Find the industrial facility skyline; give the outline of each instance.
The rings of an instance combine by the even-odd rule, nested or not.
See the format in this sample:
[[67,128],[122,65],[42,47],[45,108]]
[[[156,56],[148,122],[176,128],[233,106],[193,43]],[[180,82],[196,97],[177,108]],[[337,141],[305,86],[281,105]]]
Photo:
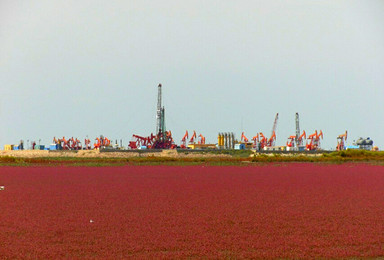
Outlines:
[[91,1],[38,1],[18,3],[6,0],[0,3],[0,119],[3,125],[0,131],[0,146],[10,143],[17,144],[20,139],[41,142],[48,145],[54,137],[67,137],[94,138],[102,134],[113,140],[123,139],[125,147],[134,134],[148,135],[156,132],[156,115],[157,85],[162,82],[166,128],[171,130],[178,145],[186,130],[203,133],[209,143],[217,143],[218,132],[234,132],[238,140],[244,131],[249,139],[259,132],[271,133],[275,113],[279,113],[276,145],[284,145],[288,137],[295,134],[295,112],[300,113],[300,127],[309,134],[317,130],[323,130],[322,148],[335,149],[338,136],[348,130],[348,145],[360,137],[371,137],[379,149],[384,149],[383,117],[384,75],[384,3],[380,1],[324,1],[318,2],[298,1],[238,1],[233,3],[218,1],[160,1],[121,1],[98,3]]

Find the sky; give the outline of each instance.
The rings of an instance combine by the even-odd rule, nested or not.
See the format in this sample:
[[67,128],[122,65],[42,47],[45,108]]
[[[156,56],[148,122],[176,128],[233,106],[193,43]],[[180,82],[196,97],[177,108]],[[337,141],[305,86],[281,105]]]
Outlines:
[[338,0],[310,1],[304,0],[244,1],[200,0],[192,1],[148,0],[132,1],[46,0],[28,1],[0,0],[0,146],[18,143],[20,139],[50,144],[54,136],[61,137],[95,138],[101,134],[113,140],[122,140],[126,146],[134,133],[145,137],[156,130],[157,85],[162,84],[167,129],[172,131],[175,141],[179,143],[186,130],[204,134],[208,143],[217,143],[217,132],[234,132],[239,139],[243,130],[249,139],[260,132],[270,136],[275,115],[279,113],[276,145],[285,145],[288,136],[295,134],[295,112],[300,114],[300,128],[310,134],[317,130],[323,130],[322,148],[335,149],[337,136],[348,130],[348,145],[360,137],[370,137],[380,149],[384,149],[384,0]]

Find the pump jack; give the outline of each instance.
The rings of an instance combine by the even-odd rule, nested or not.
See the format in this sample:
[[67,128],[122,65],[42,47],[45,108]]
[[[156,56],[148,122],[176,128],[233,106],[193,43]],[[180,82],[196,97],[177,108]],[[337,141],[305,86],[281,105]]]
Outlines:
[[241,137],[241,142],[248,143],[249,141],[247,137],[245,135],[243,131]]
[[318,131],[316,129],[315,133],[312,134],[308,136],[309,143],[306,144],[306,150],[310,151],[315,150],[321,149],[320,148],[320,138],[323,139],[323,133],[320,129],[320,133],[316,132]]
[[181,141],[181,146],[180,147],[184,149],[187,147],[186,144],[188,137],[189,137],[187,129],[186,132]]
[[199,138],[198,144],[205,144],[205,137],[201,134],[200,133]]
[[194,129],[193,134],[189,141],[190,144],[194,144],[195,142],[195,140],[197,136],[196,132]]
[[345,131],[345,133],[338,136],[337,139],[337,145],[336,150],[339,151],[344,150],[345,148],[345,141],[347,141],[347,131]]

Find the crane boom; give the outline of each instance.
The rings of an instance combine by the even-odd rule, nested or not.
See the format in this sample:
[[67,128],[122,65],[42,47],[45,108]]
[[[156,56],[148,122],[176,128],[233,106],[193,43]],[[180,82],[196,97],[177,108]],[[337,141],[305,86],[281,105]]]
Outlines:
[[271,137],[275,135],[276,127],[277,129],[278,115],[280,114],[277,113],[275,117],[275,118],[271,134]]

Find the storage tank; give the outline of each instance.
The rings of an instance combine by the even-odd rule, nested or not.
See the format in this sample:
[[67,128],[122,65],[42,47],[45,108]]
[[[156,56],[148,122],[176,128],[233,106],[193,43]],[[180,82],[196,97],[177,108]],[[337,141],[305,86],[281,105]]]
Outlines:
[[225,134],[221,133],[220,138],[220,145],[223,149],[224,147],[224,135]]

